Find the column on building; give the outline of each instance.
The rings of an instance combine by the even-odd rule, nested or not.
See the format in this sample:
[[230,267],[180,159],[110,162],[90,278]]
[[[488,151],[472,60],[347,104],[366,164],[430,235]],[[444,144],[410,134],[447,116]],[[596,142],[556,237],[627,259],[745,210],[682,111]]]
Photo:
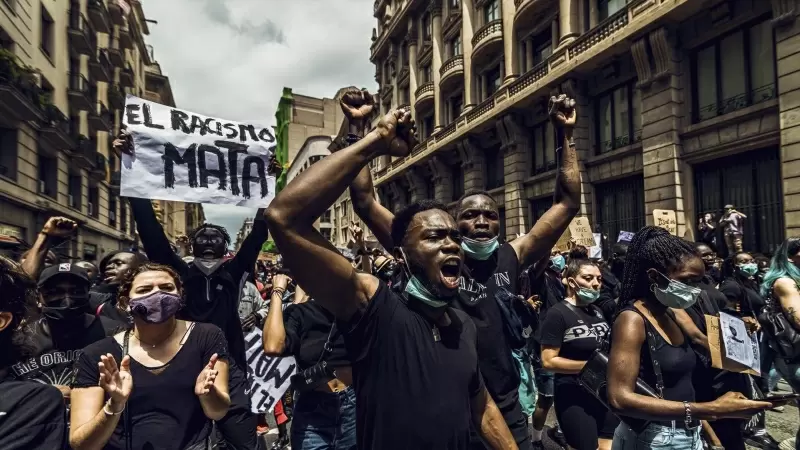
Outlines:
[[500,150],[503,152],[504,168],[505,235],[510,238],[520,234],[527,233],[528,204],[525,193],[524,182],[528,174],[529,161],[528,157],[530,145],[529,136],[519,118],[512,114],[508,114],[496,121],[496,126],[501,142]]
[[448,164],[444,161],[440,155],[435,155],[428,162],[429,168],[433,178],[434,184],[434,199],[443,203],[447,204],[451,202],[453,193],[452,190],[452,174]]
[[[408,44],[409,57],[409,101],[411,106],[415,105],[416,99],[416,92],[418,85],[419,74],[418,59],[418,51],[417,53],[419,39],[418,32],[418,28],[422,28],[414,26],[414,20],[409,20],[409,29],[406,35],[406,40]],[[416,108],[411,108],[412,116],[416,121]]]
[[[637,62],[637,70],[641,92],[643,163],[643,170],[647,223],[653,225],[653,209],[672,210],[676,211],[678,235],[682,237],[694,220],[687,220],[686,213],[687,206],[683,186],[690,182],[687,168],[681,158],[682,144],[679,136],[682,126],[682,116],[684,96],[681,91],[681,54],[677,49],[666,28],[661,27],[647,35],[652,50],[654,70],[659,76],[648,79],[649,70],[642,70],[650,65],[649,58],[646,65]],[[634,56],[634,62],[642,59]]]
[[504,56],[504,73],[505,71],[504,83],[510,82],[518,77],[518,45],[515,37],[514,26],[514,22],[516,11],[515,0],[502,0],[501,9]]
[[472,138],[468,136],[457,144],[458,152],[464,174],[464,192],[477,191],[485,190],[485,164],[483,151],[478,143]]
[[559,46],[563,46],[575,40],[575,39],[580,33],[579,25],[580,21],[580,17],[579,13],[580,9],[580,0],[559,0],[559,9],[560,35]]
[[442,33],[442,8],[441,1],[433,1],[430,5],[429,10],[431,15],[432,25],[432,56],[431,67],[434,89],[434,131],[441,129],[445,120],[443,116],[446,109],[441,103],[440,81],[441,77],[439,70],[442,64],[442,59],[445,51]]
[[473,0],[461,0],[462,10],[462,47],[464,75],[464,100],[463,113],[473,108],[476,103],[476,94],[474,90],[472,55],[473,46],[472,45],[472,39],[474,32],[474,28],[473,24],[476,12],[473,4]]
[[398,81],[397,73],[401,69],[400,58],[400,50],[399,46],[396,42],[392,41],[390,43],[390,49],[388,58],[390,67],[390,71],[389,75],[391,79],[392,87],[392,106],[395,107],[400,104]]
[[574,98],[576,102],[576,108],[578,113],[577,122],[573,134],[580,168],[581,186],[581,197],[578,215],[588,217],[593,225],[593,189],[588,177],[588,173],[585,166],[585,162],[590,155],[591,141],[591,123],[592,119],[591,110],[591,102],[584,83],[574,79],[570,79],[562,83],[562,92],[566,92]]
[[414,202],[430,198],[433,193],[427,192],[427,186],[425,182],[421,167],[415,166],[407,169],[404,173],[409,186],[410,201]]
[[773,1],[773,13],[775,29],[777,69],[781,136],[781,170],[783,182],[783,194],[786,237],[800,236],[800,66],[798,62],[800,58],[800,22],[796,17],[800,12],[800,1],[785,1]]

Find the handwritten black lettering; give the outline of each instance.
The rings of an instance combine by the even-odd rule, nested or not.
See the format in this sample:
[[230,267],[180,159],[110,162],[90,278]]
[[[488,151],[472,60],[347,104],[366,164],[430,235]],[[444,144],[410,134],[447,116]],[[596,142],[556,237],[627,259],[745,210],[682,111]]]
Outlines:
[[144,125],[149,128],[158,129],[164,129],[164,125],[154,124],[152,121],[152,117],[151,110],[149,105],[145,103],[143,105]]
[[[247,155],[247,145],[225,141],[215,141],[215,145],[219,147],[228,149],[228,161],[231,184],[231,188],[232,194],[236,196],[240,195],[238,175],[238,155],[242,154]],[[249,166],[244,166],[245,173],[248,173]],[[245,183],[245,184],[249,193],[249,183]]]
[[247,139],[249,133],[250,140],[257,141],[258,139],[256,135],[255,128],[253,125],[249,125],[239,124],[239,138],[241,142],[245,142]]
[[[198,148],[197,156],[198,162],[200,186],[203,187],[208,187],[208,181],[209,175],[218,179],[218,190],[227,190],[227,175],[224,155],[218,148],[208,145],[201,144]],[[206,155],[210,153],[217,157],[217,169],[209,169],[206,165]]]
[[266,128],[265,128],[261,130],[260,131],[258,135],[261,140],[266,142],[271,143],[275,141],[275,139],[271,132]]
[[238,134],[238,130],[236,129],[235,125],[230,123],[227,123],[223,125],[223,127],[227,132],[226,136],[224,136],[228,139],[232,139],[236,138]]
[[[250,187],[250,182],[258,179],[261,189],[261,198],[265,198],[268,194],[268,190],[266,170],[265,164],[262,158],[255,156],[249,156],[244,159],[242,175],[242,194],[244,198],[251,198]],[[257,177],[252,176],[251,165],[256,164]]]
[[198,116],[192,114],[191,119],[191,133],[193,134],[200,130],[200,135],[203,136],[207,133],[203,122]]
[[165,187],[170,188],[174,188],[175,179],[174,172],[174,165],[177,164],[181,165],[186,164],[188,167],[189,187],[197,187],[197,175],[196,144],[192,144],[187,148],[182,157],[176,147],[170,143],[166,143],[164,147],[164,155],[161,157],[164,162]]
[[182,111],[173,109],[171,111],[171,125],[172,129],[176,131],[179,130],[186,134],[190,134],[190,129],[186,122],[189,118],[189,115]]
[[125,107],[126,112],[127,124],[130,125],[140,125],[141,122],[137,113],[140,111],[140,105],[136,104],[130,104]]
[[[222,134],[220,133],[214,133],[214,130],[211,129],[210,124],[215,120],[211,118],[207,118],[204,122],[203,124],[203,128],[201,131],[201,135],[205,132],[209,134]],[[216,125],[219,125],[218,121]]]
[[[277,387],[282,386],[291,376],[294,372],[295,368],[295,364],[291,364],[284,373],[281,373],[279,369],[279,365],[280,364],[275,364],[273,368],[270,369],[264,378],[264,382],[269,382],[270,380],[274,380],[274,385]],[[276,358],[276,361],[279,363],[280,359]]]

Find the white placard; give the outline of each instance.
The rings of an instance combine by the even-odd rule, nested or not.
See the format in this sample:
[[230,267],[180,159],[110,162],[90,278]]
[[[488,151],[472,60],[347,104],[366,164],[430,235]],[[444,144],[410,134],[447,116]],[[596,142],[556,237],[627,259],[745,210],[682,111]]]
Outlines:
[[270,357],[263,352],[262,331],[257,327],[245,335],[246,354],[248,367],[248,392],[251,402],[251,412],[258,414],[271,412],[278,401],[289,387],[291,377],[296,371],[296,363],[294,357]]
[[753,338],[748,334],[746,326],[743,320],[720,311],[719,317],[720,319],[720,331],[725,354],[727,358],[751,368],[760,372],[760,356],[758,350],[758,345],[753,346]]
[[602,233],[593,233],[594,241],[595,241],[595,245],[589,248],[589,258],[594,259],[602,259]]
[[122,121],[133,136],[134,156],[123,154],[121,168],[121,196],[187,202],[234,205],[254,208],[268,206],[275,194],[275,177],[268,173],[270,159],[275,147],[275,138],[269,127],[208,117],[163,105],[128,95]]

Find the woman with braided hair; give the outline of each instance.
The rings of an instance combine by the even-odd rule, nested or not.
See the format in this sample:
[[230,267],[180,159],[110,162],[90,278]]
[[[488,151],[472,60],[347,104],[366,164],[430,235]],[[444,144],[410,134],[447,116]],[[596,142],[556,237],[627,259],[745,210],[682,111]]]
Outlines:
[[[712,420],[720,418],[748,418],[759,411],[772,407],[771,403],[748,400],[741,393],[731,392],[709,402],[696,402],[692,378],[696,357],[684,328],[685,319],[677,319],[675,315],[687,316],[683,310],[695,303],[701,291],[696,286],[705,274],[705,266],[692,245],[661,228],[649,226],[642,229],[634,236],[627,255],[617,316],[612,329],[612,344],[608,369],[608,399],[610,405],[623,419],[615,432],[612,449],[617,450],[652,447],[675,449],[699,450],[704,447],[700,437],[700,420]],[[651,386],[659,399],[637,393],[635,388],[637,377]]]

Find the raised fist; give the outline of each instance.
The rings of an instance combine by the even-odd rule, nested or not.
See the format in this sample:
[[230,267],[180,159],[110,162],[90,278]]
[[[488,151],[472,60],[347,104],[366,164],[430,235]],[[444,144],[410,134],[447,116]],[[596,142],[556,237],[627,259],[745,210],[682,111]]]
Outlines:
[[66,238],[73,234],[77,227],[77,223],[70,219],[63,217],[51,217],[45,224],[41,232],[49,237],[58,238]]
[[572,130],[576,123],[577,113],[575,100],[566,96],[564,93],[560,95],[551,97],[549,101],[548,108],[550,119],[556,129],[563,130]]
[[375,105],[373,96],[365,89],[360,90],[353,88],[348,90],[341,96],[340,105],[346,117],[352,121],[359,121],[371,118],[376,105]]
[[405,108],[391,111],[382,118],[381,118],[376,127],[376,131],[386,145],[386,150],[388,154],[392,156],[403,157],[409,155],[411,151],[417,144],[416,129],[414,120],[411,117],[410,109]]

